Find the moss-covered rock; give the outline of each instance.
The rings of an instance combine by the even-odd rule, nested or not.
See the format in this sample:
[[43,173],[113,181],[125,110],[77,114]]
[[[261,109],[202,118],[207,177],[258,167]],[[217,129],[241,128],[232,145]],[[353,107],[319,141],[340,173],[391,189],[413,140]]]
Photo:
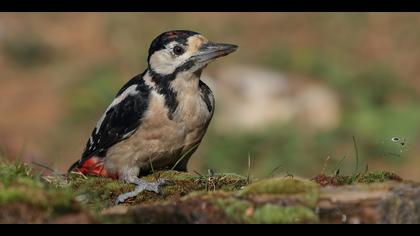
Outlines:
[[224,212],[229,223],[246,223],[269,224],[278,224],[301,223],[317,223],[319,220],[314,208],[310,208],[302,205],[296,205],[284,206],[280,204],[267,203],[263,204],[256,204],[250,199],[247,200],[232,198],[226,199],[217,199],[213,201],[217,207]]
[[254,183],[248,186],[239,192],[239,196],[243,197],[258,196],[257,198],[270,198],[270,195],[281,196],[287,196],[287,199],[290,201],[298,202],[307,206],[314,207],[318,199],[319,195],[319,186],[315,183],[311,181],[295,178],[285,177],[287,178],[275,178],[263,180]]
[[249,218],[248,222],[252,223],[273,224],[288,224],[315,223],[319,222],[318,216],[313,209],[303,206],[282,206],[271,204],[266,204],[261,207],[257,208]]
[[376,172],[360,174],[352,176],[317,176],[313,181],[289,177],[265,179],[249,184],[246,177],[234,174],[211,174],[207,176],[170,170],[157,172],[141,178],[147,181],[166,180],[166,185],[162,186],[160,194],[146,191],[120,205],[115,206],[115,200],[118,195],[133,190],[135,186],[117,180],[98,177],[89,177],[78,174],[44,176],[27,165],[22,163],[11,164],[2,162],[0,166],[0,223],[172,223],[285,223],[364,222],[368,223],[383,222],[419,222],[420,203],[417,199],[420,192],[420,184],[404,182],[396,175],[388,172]]

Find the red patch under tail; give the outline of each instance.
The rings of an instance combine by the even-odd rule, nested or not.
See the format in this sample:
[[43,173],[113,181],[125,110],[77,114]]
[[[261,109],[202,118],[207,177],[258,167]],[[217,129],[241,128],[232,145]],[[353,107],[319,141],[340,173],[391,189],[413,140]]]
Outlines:
[[118,178],[118,175],[114,173],[110,173],[105,169],[103,160],[100,158],[96,157],[92,157],[84,161],[82,165],[78,167],[73,170],[75,172],[79,172],[83,174],[88,175],[98,176],[116,179]]

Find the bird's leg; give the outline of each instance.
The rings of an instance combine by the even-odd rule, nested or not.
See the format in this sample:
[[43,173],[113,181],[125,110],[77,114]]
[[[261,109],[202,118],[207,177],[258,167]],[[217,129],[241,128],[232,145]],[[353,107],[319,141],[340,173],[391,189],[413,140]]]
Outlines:
[[158,179],[157,181],[153,182],[144,181],[136,177],[137,178],[135,181],[129,182],[136,185],[136,187],[133,191],[125,193],[122,194],[117,197],[116,204],[124,203],[127,199],[134,197],[135,197],[142,192],[146,190],[151,192],[160,193],[160,186],[164,184],[166,182],[162,179]]
[[158,179],[157,181],[151,182],[145,181],[138,178],[136,173],[136,175],[129,175],[125,177],[122,179],[128,183],[134,184],[137,186],[134,190],[130,192],[124,193],[118,196],[116,200],[116,204],[124,203],[128,198],[131,198],[136,196],[145,190],[157,193],[160,193],[160,186],[164,185],[166,180],[162,179]]

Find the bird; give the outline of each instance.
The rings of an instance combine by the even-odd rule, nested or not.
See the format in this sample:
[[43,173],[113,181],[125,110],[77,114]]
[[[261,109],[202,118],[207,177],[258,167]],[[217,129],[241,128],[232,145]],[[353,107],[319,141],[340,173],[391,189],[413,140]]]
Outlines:
[[210,41],[199,33],[187,30],[172,30],[160,34],[151,43],[148,51],[147,66],[144,72],[135,76],[124,85],[117,93],[115,97],[97,122],[87,142],[80,159],[69,168],[68,173],[73,172],[116,179],[135,185],[135,190],[119,195],[116,200],[117,204],[122,203],[144,191],[160,192],[160,186],[165,185],[165,180],[146,181],[139,178],[155,170],[172,169],[178,171],[186,172],[189,159],[198,147],[205,134],[214,113],[215,105],[215,99],[212,90],[200,79],[203,69],[217,58],[222,57],[234,52],[238,49],[237,45]]

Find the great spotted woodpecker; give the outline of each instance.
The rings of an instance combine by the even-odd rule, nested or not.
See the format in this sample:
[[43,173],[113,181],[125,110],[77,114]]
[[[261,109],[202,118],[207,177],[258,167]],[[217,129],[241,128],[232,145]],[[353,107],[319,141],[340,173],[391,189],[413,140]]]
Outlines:
[[152,41],[149,50],[147,69],[141,74],[137,75],[122,87],[95,126],[80,160],[75,163],[70,167],[69,172],[80,172],[87,175],[94,175],[121,179],[136,186],[134,191],[122,194],[117,199],[117,204],[146,190],[160,192],[159,186],[165,181],[148,182],[141,180],[138,176],[148,174],[152,167],[156,170],[174,167],[177,171],[187,171],[187,162],[200,143],[206,131],[214,111],[214,96],[209,88],[200,78],[203,68],[217,58],[230,54],[238,48],[236,45],[211,42],[197,32],[178,30],[162,33]]

